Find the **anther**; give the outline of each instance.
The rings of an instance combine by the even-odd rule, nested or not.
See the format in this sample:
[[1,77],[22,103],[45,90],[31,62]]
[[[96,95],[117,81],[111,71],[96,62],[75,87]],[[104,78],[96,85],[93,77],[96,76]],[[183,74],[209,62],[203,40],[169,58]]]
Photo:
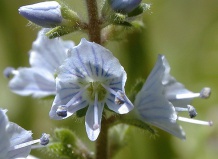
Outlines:
[[187,105],[188,110],[190,118],[193,118],[197,116],[197,113],[194,107],[190,105]]
[[94,124],[93,127],[94,131],[95,130],[99,129],[99,124]]
[[209,98],[209,97],[211,93],[211,88],[207,87],[206,87],[202,89],[200,93],[200,97],[203,98]]
[[44,146],[48,144],[49,143],[49,139],[50,135],[45,133],[43,133],[40,139],[40,144]]
[[119,91],[117,91],[115,98],[115,103],[119,105],[123,105],[125,103],[124,96],[123,92]]
[[59,106],[56,112],[57,115],[61,117],[66,117],[67,115],[67,107],[63,105],[61,106]]
[[8,67],[4,69],[3,73],[6,78],[10,78],[11,76],[12,74],[13,76],[13,71],[16,70],[12,67]]

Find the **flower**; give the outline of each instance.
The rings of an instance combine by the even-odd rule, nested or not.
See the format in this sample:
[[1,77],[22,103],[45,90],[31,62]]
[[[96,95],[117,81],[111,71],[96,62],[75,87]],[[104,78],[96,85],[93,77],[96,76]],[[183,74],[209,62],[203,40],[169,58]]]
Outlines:
[[61,12],[61,7],[59,3],[55,1],[45,1],[47,2],[43,2],[30,5],[23,6],[19,8],[19,14],[20,14],[32,22],[36,24],[41,26],[50,28],[61,24],[62,20],[63,20]]
[[[185,105],[187,101],[183,100],[179,101],[170,101],[172,100],[167,98],[169,94],[173,94],[175,96],[184,92],[184,93],[193,94],[193,93],[185,89],[183,85],[177,82],[174,78],[169,75],[169,66],[164,56],[159,54],[158,59],[156,64],[139,93],[137,95],[134,103],[138,117],[141,120],[157,127],[164,130],[181,139],[185,139],[185,133],[180,125],[177,124],[177,120],[198,124],[207,125],[212,125],[212,122],[210,120],[209,122],[205,121],[196,120],[178,116],[178,114],[181,110],[185,111],[189,111],[190,116],[195,116],[196,111],[193,107],[189,105]],[[171,82],[168,81],[174,81],[172,85],[167,85]],[[179,104],[175,106],[173,103],[178,102]],[[184,107],[179,107],[182,105]],[[176,87],[169,87],[174,86]]]
[[134,10],[134,9],[138,7],[142,0],[109,0],[109,3],[114,11],[120,12],[123,13],[129,13]]
[[38,34],[37,40],[33,42],[32,49],[29,53],[30,55],[29,61],[31,66],[30,68],[20,68],[16,70],[12,68],[6,68],[4,72],[5,76],[8,77],[11,75],[15,76],[10,80],[9,85],[11,91],[17,94],[24,96],[32,95],[34,97],[45,97],[51,95],[56,95],[55,82],[55,72],[57,67],[60,66],[66,57],[67,52],[69,49],[74,47],[74,43],[71,41],[63,41],[59,38],[50,40],[44,34],[47,29],[42,29]]
[[112,110],[117,113],[122,114],[128,113],[133,108],[132,104],[125,94],[124,88],[127,77],[126,78],[126,73],[123,68],[120,64],[118,60],[114,57],[110,51],[99,45],[95,43],[89,42],[83,38],[79,45],[75,47],[69,51],[69,57],[65,61],[59,68],[57,72],[56,83],[57,94],[56,94],[50,113],[50,117],[57,120],[64,119],[70,116],[79,110],[88,106],[88,109],[86,113],[85,120],[86,131],[89,139],[93,141],[96,140],[100,132],[102,114],[105,103],[108,108]]
[[36,143],[41,143],[39,144],[44,145],[48,144],[49,140],[49,135],[47,134],[43,134],[41,139],[36,140],[32,140],[32,134],[31,132],[26,130],[14,123],[8,121],[8,118],[6,114],[6,110],[4,110],[0,109],[0,141],[1,139],[0,146],[0,154],[1,158],[8,159],[22,158],[26,158],[29,154],[31,150],[31,145],[35,144]]

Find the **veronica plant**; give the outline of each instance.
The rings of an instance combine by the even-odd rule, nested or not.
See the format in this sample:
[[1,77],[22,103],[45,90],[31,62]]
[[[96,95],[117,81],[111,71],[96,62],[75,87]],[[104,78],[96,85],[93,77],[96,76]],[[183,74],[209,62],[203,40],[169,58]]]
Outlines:
[[67,52],[69,49],[74,47],[74,43],[71,41],[63,41],[59,38],[60,39],[55,39],[49,40],[45,35],[46,29],[42,29],[38,34],[37,40],[33,42],[32,48],[29,53],[30,58],[29,59],[30,67],[19,68],[16,70],[10,67],[5,69],[4,73],[6,77],[14,76],[9,82],[9,86],[12,92],[24,96],[32,95],[34,97],[44,97],[56,94],[55,81],[55,73],[56,69],[60,66],[66,57]]
[[50,117],[57,120],[66,118],[70,116],[79,110],[88,106],[88,109],[86,113],[85,121],[86,131],[89,139],[93,141],[96,140],[100,132],[102,114],[105,103],[108,108],[112,110],[117,113],[122,114],[128,113],[133,108],[132,104],[125,94],[124,88],[126,80],[126,73],[123,68],[120,64],[118,60],[114,57],[110,51],[99,45],[95,43],[89,42],[83,38],[79,45],[70,50],[68,58],[65,61],[59,68],[57,72],[56,85],[57,93],[50,112]]
[[42,145],[47,145],[49,141],[49,135],[47,134],[43,134],[41,138],[37,140],[32,140],[32,133],[22,128],[16,124],[11,122],[10,123],[6,114],[6,110],[4,110],[0,109],[0,141],[1,139],[0,146],[0,155],[2,159],[9,159],[22,158],[26,158],[29,154],[31,150],[31,145],[38,143],[39,143]]
[[[179,110],[185,110],[192,114],[191,116],[195,114],[195,110],[187,104],[185,108],[178,107],[178,104],[176,108],[170,101],[166,95],[170,93],[170,89],[166,86],[165,82],[167,69],[169,69],[169,66],[164,56],[159,54],[158,60],[155,66],[146,81],[141,90],[137,95],[134,103],[139,120],[140,119],[145,122],[149,123],[172,134],[181,139],[185,139],[185,133],[182,128],[182,127],[177,124],[177,120],[204,125],[212,125],[212,123],[210,120],[209,122],[205,121],[196,120],[178,116]],[[175,96],[185,89],[182,86],[181,89],[177,89],[174,93]],[[181,85],[179,84],[174,80],[176,85]]]

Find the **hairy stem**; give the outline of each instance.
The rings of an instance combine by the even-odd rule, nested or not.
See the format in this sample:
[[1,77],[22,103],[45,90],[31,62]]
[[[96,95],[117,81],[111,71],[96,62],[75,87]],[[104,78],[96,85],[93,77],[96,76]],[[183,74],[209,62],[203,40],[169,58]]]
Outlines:
[[89,40],[99,44],[101,44],[101,33],[100,22],[98,13],[98,9],[96,0],[86,0],[87,7],[88,11],[88,16],[89,20],[88,25],[88,30]]
[[96,159],[108,159],[108,126],[107,122],[108,123],[106,119],[103,116],[101,124],[101,131],[96,143]]

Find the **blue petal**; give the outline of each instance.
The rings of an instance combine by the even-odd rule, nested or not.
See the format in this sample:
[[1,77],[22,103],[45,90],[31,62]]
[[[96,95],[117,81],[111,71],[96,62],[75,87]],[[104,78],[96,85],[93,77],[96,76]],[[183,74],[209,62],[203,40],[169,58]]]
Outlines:
[[123,68],[120,64],[118,60],[115,58],[111,52],[100,45],[88,41],[84,39],[82,39],[79,45],[73,48],[69,53],[70,57],[66,59],[65,63],[60,67],[58,76],[61,80],[65,78],[67,76],[70,78],[72,83],[77,83],[82,80],[83,80],[83,77],[87,82],[100,81],[105,81],[110,80],[116,78],[120,81],[121,81],[120,85],[123,89],[126,81],[126,73]]
[[177,117],[177,115],[175,109],[171,103],[167,100],[163,94],[163,89],[162,80],[163,74],[165,70],[164,66],[163,61],[164,56],[159,55],[158,60],[155,66],[149,76],[142,89],[137,95],[134,103],[138,113],[140,116],[141,120],[142,120],[160,128],[182,139],[185,139],[185,134],[181,127],[176,123]]
[[0,109],[0,142],[1,140],[0,145],[0,154],[1,158],[7,159],[6,158],[10,145],[9,138],[7,133],[6,131],[6,127],[8,123],[9,122],[7,117],[5,113],[7,111]]
[[45,70],[36,68],[21,68],[17,70],[17,74],[10,80],[9,85],[10,88],[13,92],[23,96],[32,95],[35,97],[43,97],[51,95],[55,95],[56,92],[55,87],[55,80],[53,74]]
[[94,110],[94,105],[89,105],[87,112],[86,111],[85,122],[86,130],[88,137],[91,141],[95,141],[97,138],[100,132],[101,126],[101,122],[102,114],[104,106],[104,103],[98,103],[97,108],[98,112],[97,112],[99,127],[95,128],[94,117],[95,119]]
[[[136,107],[142,121],[149,123],[159,128],[168,132],[177,137],[181,139],[185,139],[185,134],[181,126],[180,126],[176,123],[177,117],[177,115],[175,109],[171,103],[167,102],[163,95],[154,94],[150,94],[146,92],[143,93],[142,99],[139,99],[139,96],[136,97],[135,107]],[[138,102],[139,100],[140,104],[139,106]]]
[[32,133],[29,131],[27,131],[16,124],[14,123],[10,123],[9,127],[7,129],[8,136],[10,137],[10,149],[11,149],[8,153],[8,155],[9,159],[20,158],[26,158],[29,154],[31,150],[31,146],[27,146],[19,149],[13,149],[14,146],[27,142],[32,140]]
[[[110,109],[116,112],[117,113],[121,114],[125,114],[132,110],[134,107],[130,100],[129,100],[125,94],[126,93],[124,93],[120,91],[118,91],[116,96],[112,95],[112,94],[107,98],[106,103],[109,109]],[[116,100],[120,100],[120,102],[118,101],[117,103]]]
[[49,1],[51,2],[43,2],[30,5],[20,7],[19,9],[19,13],[26,18],[34,23],[44,27],[53,27],[60,24],[62,21],[61,9],[60,9],[61,7],[58,2],[54,1]]
[[67,56],[67,54],[68,50],[73,48],[74,47],[74,43],[71,41],[62,41],[61,38],[52,39],[48,39],[48,38],[45,34],[45,32],[49,29],[42,29],[38,34],[37,40],[33,42],[32,49],[29,53],[30,55],[30,60],[29,60],[32,67],[40,68],[45,69],[54,74],[55,70],[56,72],[57,67],[59,67]]
[[163,91],[162,80],[164,74],[165,68],[163,64],[162,59],[165,57],[161,55],[159,55],[158,58],[158,60],[155,65],[152,71],[149,75],[144,85],[143,86],[142,90],[145,91],[154,92],[155,94],[157,90]]

